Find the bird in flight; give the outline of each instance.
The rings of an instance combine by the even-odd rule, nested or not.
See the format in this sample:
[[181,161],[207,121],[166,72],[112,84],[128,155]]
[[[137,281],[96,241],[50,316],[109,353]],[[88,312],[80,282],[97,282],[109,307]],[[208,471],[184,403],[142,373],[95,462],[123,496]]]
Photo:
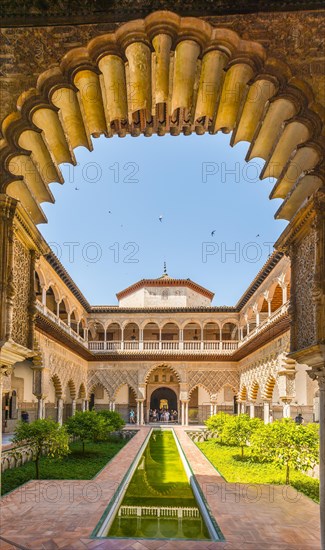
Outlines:
[[211,230],[211,236],[213,237],[216,231],[217,230],[213,230],[212,232]]
[[75,187],[75,190],[78,191],[79,191],[79,188]]
[[257,233],[256,238],[261,236],[259,235],[261,234],[258,234]]
[[161,214],[159,217],[159,221],[162,222],[163,217]]
[[112,213],[109,209],[108,213],[111,214]]

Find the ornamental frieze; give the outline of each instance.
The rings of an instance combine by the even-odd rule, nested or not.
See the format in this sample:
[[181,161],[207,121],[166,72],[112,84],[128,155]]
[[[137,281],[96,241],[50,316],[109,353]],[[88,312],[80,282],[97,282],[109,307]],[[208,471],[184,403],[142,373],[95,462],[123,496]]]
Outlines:
[[17,343],[25,347],[28,347],[29,326],[29,316],[28,312],[30,297],[30,264],[31,260],[30,253],[19,240],[16,236],[14,236],[13,249],[14,261],[12,275],[12,280],[14,292],[13,301],[13,312],[12,319],[11,338]]
[[218,392],[223,386],[228,385],[234,389],[234,391],[238,391],[239,387],[239,375],[236,370],[232,371],[228,370],[212,370],[210,371],[190,371],[188,374],[188,386],[189,392],[196,386],[201,386],[205,387],[210,394],[214,394]]
[[90,392],[94,386],[98,385],[98,384],[103,386],[112,400],[114,398],[118,390],[122,385],[126,384],[132,388],[137,396],[138,390],[138,370],[114,369],[115,370],[106,369],[92,369],[88,371],[88,391]]

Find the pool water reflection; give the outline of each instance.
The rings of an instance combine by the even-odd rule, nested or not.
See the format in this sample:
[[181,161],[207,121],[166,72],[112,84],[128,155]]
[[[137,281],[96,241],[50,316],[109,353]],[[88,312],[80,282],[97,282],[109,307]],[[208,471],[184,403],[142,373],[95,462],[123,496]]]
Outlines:
[[211,540],[206,526],[186,475],[182,461],[177,448],[172,430],[154,430],[150,438],[132,478],[115,518],[106,536],[126,538],[126,537],[139,538]]

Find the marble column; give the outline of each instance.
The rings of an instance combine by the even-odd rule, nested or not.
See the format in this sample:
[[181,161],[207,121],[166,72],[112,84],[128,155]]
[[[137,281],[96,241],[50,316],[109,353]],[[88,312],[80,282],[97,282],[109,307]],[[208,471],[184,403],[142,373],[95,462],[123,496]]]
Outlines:
[[81,409],[82,407],[82,412],[85,412],[86,408],[86,400],[84,399],[82,399],[82,404]]
[[45,287],[43,285],[42,290],[42,305],[45,306],[46,306],[46,297],[47,291]]
[[320,420],[319,418],[320,426],[320,463],[319,467],[320,477],[320,513],[321,517],[320,521],[321,525],[321,537],[323,548],[325,548],[325,367],[324,365],[323,370],[322,378],[319,376],[320,401],[319,399],[320,407]]
[[2,445],[2,408],[3,388],[3,378],[4,376],[8,376],[12,371],[12,367],[10,367],[6,365],[0,365],[0,464],[1,466]]
[[181,425],[185,425],[185,406],[184,401],[181,401]]
[[185,415],[186,425],[187,427],[189,423],[188,419],[189,415],[189,403],[190,402],[186,401],[185,406]]
[[41,396],[37,396],[37,419],[40,419],[44,418],[43,415],[44,406],[43,403],[43,397]]
[[[307,373],[313,380],[317,380],[319,385],[319,422],[320,444],[320,458],[319,469],[320,491],[320,518],[321,540],[321,548],[325,550],[325,364],[324,360]],[[323,358],[324,356],[324,349],[323,351]]]
[[140,425],[144,425],[144,403],[142,399],[140,402]]
[[72,399],[72,416],[74,416],[76,412],[76,399]]
[[264,423],[267,424],[269,423],[270,417],[270,402],[268,401],[264,401]]
[[58,398],[57,403],[57,421],[61,426],[63,423],[63,400],[62,398]]
[[255,405],[254,403],[250,403],[250,418],[254,418],[255,416]]
[[283,418],[291,418],[291,413],[290,402],[292,401],[283,401]]
[[137,425],[140,425],[140,403],[138,399],[137,402],[137,406],[136,421]]

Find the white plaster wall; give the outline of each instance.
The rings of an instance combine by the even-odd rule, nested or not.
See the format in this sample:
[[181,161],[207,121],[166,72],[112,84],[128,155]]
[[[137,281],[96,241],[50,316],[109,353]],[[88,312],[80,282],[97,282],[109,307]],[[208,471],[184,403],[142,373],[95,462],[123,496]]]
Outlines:
[[308,376],[306,371],[307,367],[304,365],[297,364],[296,367],[297,371],[295,379],[295,383],[296,395],[295,400],[301,405],[307,405],[307,378]]
[[211,305],[211,300],[203,295],[183,286],[176,287],[161,286],[163,287],[145,287],[136,291],[130,295],[123,298],[119,301],[119,307],[189,307],[202,306],[206,307]]
[[225,400],[225,395],[224,388],[220,388],[222,389],[217,393],[217,404],[222,405],[220,404],[224,404]]
[[312,380],[308,374],[306,372],[306,378],[307,404],[309,405],[313,405],[316,392],[319,392],[319,388],[317,380]]
[[24,395],[23,402],[31,402],[32,400],[36,401],[36,397],[32,394],[33,384],[33,373],[30,367],[30,363],[26,361],[15,364],[14,374],[16,378],[24,378]]
[[209,404],[210,402],[210,396],[207,390],[204,388],[200,386],[198,388],[198,404],[199,406],[204,404],[205,405]]
[[232,392],[231,388],[227,387],[224,387],[218,392],[217,397],[217,404],[222,405],[226,404],[228,405],[232,405],[233,403],[233,399],[234,395]]
[[48,387],[49,391],[47,396],[45,400],[45,403],[54,403],[56,402],[55,389],[52,380],[50,380]]
[[115,400],[116,404],[128,404],[129,393],[129,389],[127,383],[119,388],[118,392],[117,392]]
[[108,404],[109,402],[109,398],[107,393],[105,389],[104,388],[104,393],[103,398],[99,398],[95,397],[95,404]]

